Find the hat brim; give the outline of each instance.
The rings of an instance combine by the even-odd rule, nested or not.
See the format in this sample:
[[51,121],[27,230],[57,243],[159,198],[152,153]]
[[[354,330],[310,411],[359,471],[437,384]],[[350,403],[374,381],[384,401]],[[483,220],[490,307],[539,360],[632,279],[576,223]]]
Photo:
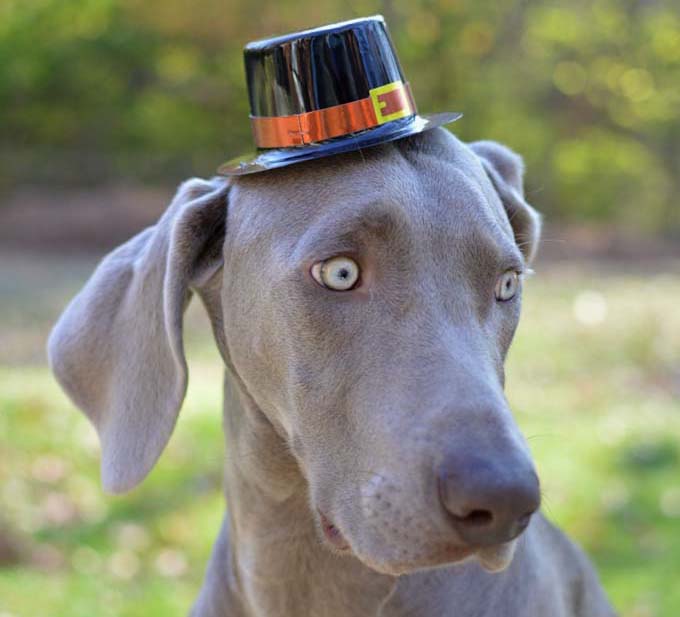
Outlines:
[[239,176],[257,173],[287,166],[306,161],[358,150],[393,141],[429,130],[458,120],[463,114],[455,112],[446,112],[428,115],[417,115],[399,120],[392,121],[377,127],[324,142],[288,148],[260,150],[249,156],[243,156],[230,160],[219,167],[217,173],[224,176]]

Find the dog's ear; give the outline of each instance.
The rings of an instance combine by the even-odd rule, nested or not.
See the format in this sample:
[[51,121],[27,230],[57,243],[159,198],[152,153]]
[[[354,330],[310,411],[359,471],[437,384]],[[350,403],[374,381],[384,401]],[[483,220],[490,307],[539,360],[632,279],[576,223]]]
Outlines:
[[172,433],[187,387],[187,371],[182,338],[183,313],[194,290],[199,293],[221,269],[229,185],[223,177],[208,181],[193,179],[182,184],[172,202],[156,225],[143,231],[103,259],[84,288],[71,302],[52,331],[48,345],[49,363],[59,382],[75,404],[83,410],[97,429],[102,447],[102,483],[109,492],[122,492],[133,488],[149,473]]
[[541,227],[541,219],[539,213],[525,201],[523,185],[524,165],[520,156],[505,146],[493,141],[479,141],[470,144],[471,148],[480,159],[486,172],[502,202],[513,230],[516,242],[528,263],[533,260],[539,243]]

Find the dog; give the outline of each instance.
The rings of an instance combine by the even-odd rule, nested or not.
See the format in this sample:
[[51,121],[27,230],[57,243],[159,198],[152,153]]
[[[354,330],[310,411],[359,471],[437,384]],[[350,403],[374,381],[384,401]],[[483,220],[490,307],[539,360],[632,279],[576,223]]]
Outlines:
[[540,234],[540,215],[524,200],[522,159],[496,142],[464,143],[442,128],[391,143],[239,179],[189,180],[182,185],[160,221],[108,255],[56,324],[47,346],[51,367],[65,391],[97,428],[102,447],[102,482],[114,494],[132,489],[148,474],[172,433],[188,382],[182,338],[182,315],[194,292],[204,302],[226,370],[224,419],[226,434],[225,492],[229,507],[192,615],[196,617],[406,617],[611,617],[614,613],[586,556],[539,513],[540,489],[535,467],[504,396],[504,361],[520,316],[522,280],[535,254]]

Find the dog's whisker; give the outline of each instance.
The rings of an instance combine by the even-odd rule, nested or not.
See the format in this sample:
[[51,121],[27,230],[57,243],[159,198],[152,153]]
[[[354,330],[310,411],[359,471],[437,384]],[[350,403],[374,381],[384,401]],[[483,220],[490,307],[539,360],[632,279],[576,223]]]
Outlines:
[[538,433],[532,434],[526,437],[527,440],[531,440],[541,438],[556,438],[561,436],[560,433],[546,432],[544,433]]

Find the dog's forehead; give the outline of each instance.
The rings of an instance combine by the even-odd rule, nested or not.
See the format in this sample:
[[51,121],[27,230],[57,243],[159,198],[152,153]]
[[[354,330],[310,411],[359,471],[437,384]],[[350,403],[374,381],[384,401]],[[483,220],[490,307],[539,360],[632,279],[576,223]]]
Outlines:
[[504,219],[500,205],[479,161],[469,148],[449,134],[432,131],[432,135],[426,135],[360,151],[310,162],[241,179],[235,183],[230,204],[230,217],[235,226],[248,229],[248,235],[255,230],[280,236],[300,236],[318,221],[342,221],[351,218],[356,221],[374,216],[377,204],[383,213],[390,212],[397,218],[427,227],[449,227],[470,232],[477,228],[504,228]]

